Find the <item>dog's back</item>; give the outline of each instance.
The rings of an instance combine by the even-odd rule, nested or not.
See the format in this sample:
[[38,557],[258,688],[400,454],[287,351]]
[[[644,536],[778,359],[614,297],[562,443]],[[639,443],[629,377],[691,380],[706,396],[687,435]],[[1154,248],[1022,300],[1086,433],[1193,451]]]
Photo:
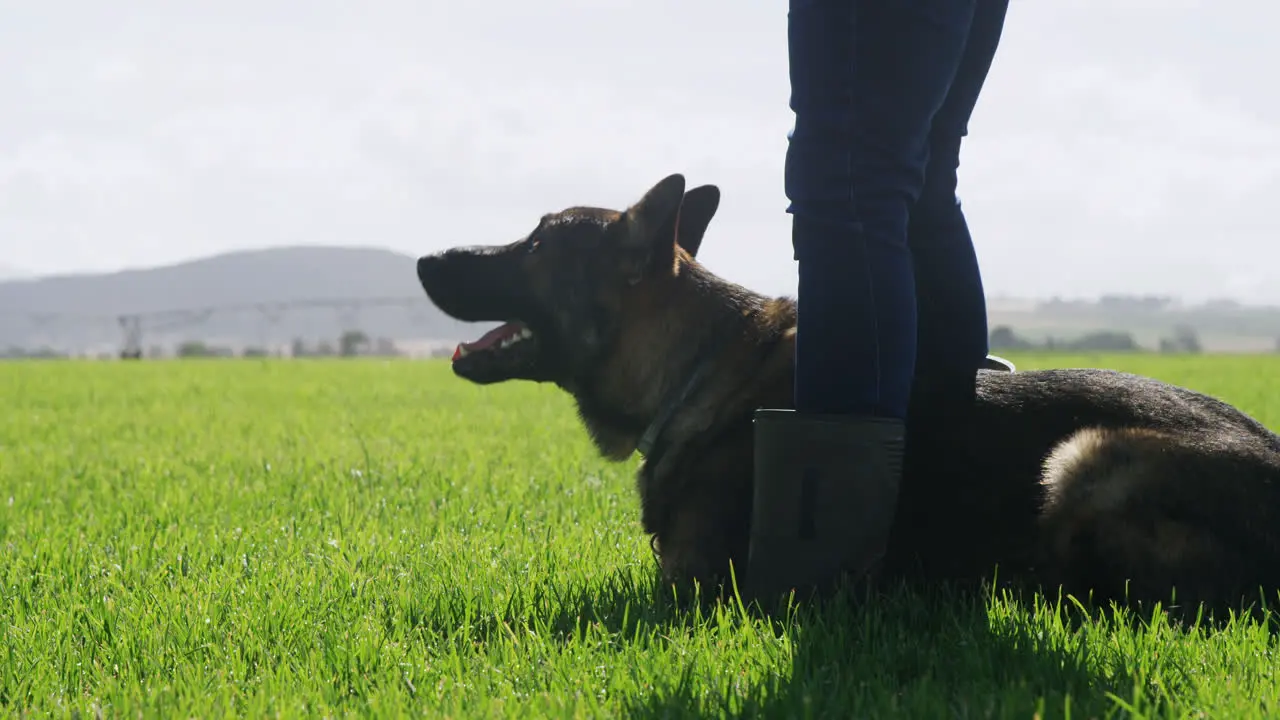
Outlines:
[[1235,408],[1211,397],[1149,378],[1106,370],[1061,369],[1012,373],[981,373],[974,413],[963,426],[938,422],[916,426],[909,436],[903,496],[891,545],[890,570],[904,576],[962,580],[989,577],[998,567],[1002,576],[1037,580],[1094,597],[1168,602],[1175,591],[1179,602],[1231,603],[1280,586],[1280,438]]

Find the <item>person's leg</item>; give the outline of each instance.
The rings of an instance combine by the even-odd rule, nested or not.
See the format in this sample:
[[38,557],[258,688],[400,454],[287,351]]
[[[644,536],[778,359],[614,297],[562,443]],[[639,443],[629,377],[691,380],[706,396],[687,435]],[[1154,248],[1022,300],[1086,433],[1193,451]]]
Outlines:
[[799,268],[794,411],[759,410],[755,434],[755,494],[748,578],[755,594],[798,585],[824,584],[843,570],[861,571],[881,554],[895,506],[905,418],[912,380],[916,335],[913,269],[906,241],[908,213],[924,182],[931,120],[946,96],[964,48],[974,0],[791,0],[788,20],[792,107],[796,118],[787,153],[785,185],[793,221],[793,244]]
[[787,151],[785,185],[793,221],[793,243],[799,271],[795,398],[797,411],[905,417],[915,361],[917,336],[914,264],[907,243],[908,216],[925,183],[932,119],[943,104],[965,48],[974,0],[900,0],[890,3],[865,0],[792,0],[789,21],[792,106],[796,119]]
[[978,260],[957,192],[960,144],[988,73],[1002,33],[1009,0],[977,0],[968,42],[948,95],[933,119],[929,140],[930,152],[923,189],[911,210],[908,239],[914,262],[918,315],[916,378],[943,386],[971,381],[979,367],[994,367],[998,364],[987,362],[988,346],[987,308]]

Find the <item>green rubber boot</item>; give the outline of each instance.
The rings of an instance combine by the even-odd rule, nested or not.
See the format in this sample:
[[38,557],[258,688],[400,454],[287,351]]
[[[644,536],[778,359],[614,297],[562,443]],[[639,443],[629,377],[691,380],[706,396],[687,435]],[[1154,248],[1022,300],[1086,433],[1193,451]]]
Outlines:
[[754,417],[754,493],[744,599],[767,605],[794,589],[798,596],[828,592],[846,579],[857,579],[872,571],[885,552],[896,507],[903,458],[904,426],[900,421],[883,418],[803,414],[783,409],[758,409]]

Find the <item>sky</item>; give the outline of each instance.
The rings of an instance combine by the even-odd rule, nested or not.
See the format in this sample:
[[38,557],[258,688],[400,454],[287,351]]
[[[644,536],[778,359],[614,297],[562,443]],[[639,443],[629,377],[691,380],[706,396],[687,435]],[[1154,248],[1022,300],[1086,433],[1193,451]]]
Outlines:
[[[789,126],[785,3],[759,0],[494,0],[463,3],[438,0],[196,0],[173,1],[0,0],[0,274],[94,272],[167,264],[235,249],[308,243],[381,246],[416,255],[458,244],[505,243],[525,235],[542,213],[578,204],[623,208],[671,171],[722,188],[722,206],[706,237],[701,259],[722,275],[764,292],[793,293],[795,282],[781,174]],[[1280,4],[1235,0],[1013,0],[1002,42],[962,154],[960,189],[991,296],[1086,297],[1114,291],[1280,303],[1280,84],[1274,83]]]

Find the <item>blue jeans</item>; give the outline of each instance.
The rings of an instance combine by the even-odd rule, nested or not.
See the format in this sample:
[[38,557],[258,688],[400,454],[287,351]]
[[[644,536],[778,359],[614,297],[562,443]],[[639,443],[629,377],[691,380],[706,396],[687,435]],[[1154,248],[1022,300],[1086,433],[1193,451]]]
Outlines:
[[972,377],[988,351],[985,296],[972,241],[956,193],[960,145],[1000,39],[1009,0],[790,0],[788,24],[792,108],[796,117],[786,156],[785,187],[793,224],[793,245],[799,268],[795,401],[797,411],[905,417],[914,377]]

